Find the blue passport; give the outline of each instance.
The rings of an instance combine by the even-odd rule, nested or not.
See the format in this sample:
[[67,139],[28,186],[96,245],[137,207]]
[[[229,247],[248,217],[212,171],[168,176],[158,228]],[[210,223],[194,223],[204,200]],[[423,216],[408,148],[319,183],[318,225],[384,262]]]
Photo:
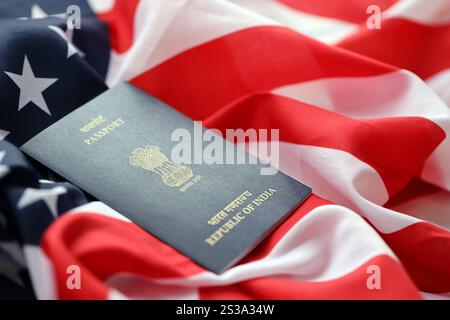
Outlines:
[[[311,194],[311,189],[281,172],[271,175],[261,175],[262,164],[257,161],[247,161],[255,164],[185,163],[174,162],[171,156],[175,144],[172,134],[181,128],[195,136],[196,127],[194,121],[129,83],[123,83],[108,90],[40,132],[21,146],[22,150],[60,175],[130,219],[141,227],[208,270],[219,273],[233,265],[254,247]],[[222,144],[236,153],[244,152],[218,134],[214,133]],[[208,129],[201,127],[203,133]],[[246,154],[249,160],[252,155]]]

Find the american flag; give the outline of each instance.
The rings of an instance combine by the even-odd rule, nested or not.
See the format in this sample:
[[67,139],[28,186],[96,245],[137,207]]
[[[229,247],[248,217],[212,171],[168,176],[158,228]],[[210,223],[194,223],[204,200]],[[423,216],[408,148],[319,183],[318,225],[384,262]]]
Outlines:
[[[0,239],[0,298],[41,299],[450,299],[450,180],[450,92],[450,0],[38,0],[2,0],[0,4]],[[17,146],[102,92],[123,81],[128,81],[210,128],[233,128],[280,129],[280,170],[313,188],[314,194],[236,266],[218,275],[206,270],[104,204],[91,198],[18,150]],[[77,4],[81,13],[81,30],[66,27],[67,7]],[[79,287],[70,286],[71,266],[79,268]]]

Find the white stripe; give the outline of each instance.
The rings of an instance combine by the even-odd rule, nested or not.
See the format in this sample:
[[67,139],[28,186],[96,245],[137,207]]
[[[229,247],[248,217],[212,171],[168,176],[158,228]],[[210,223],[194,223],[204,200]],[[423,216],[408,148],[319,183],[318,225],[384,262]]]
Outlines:
[[198,289],[172,285],[162,285],[143,277],[137,275],[126,273],[117,273],[105,280],[106,284],[112,288],[108,296],[109,300],[137,299],[140,300],[199,300],[199,294]]
[[34,291],[36,295],[39,300],[54,300],[57,296],[56,285],[55,281],[53,268],[49,258],[47,256],[41,249],[39,246],[29,245],[24,245],[24,253],[27,263],[30,276],[33,286]]
[[433,192],[428,192],[422,195],[417,195],[413,198],[390,207],[389,208],[409,215],[436,225],[450,232],[450,192],[439,189]]
[[387,255],[397,260],[394,254],[378,235],[364,220],[347,208],[335,205],[326,205],[314,209],[292,227],[276,245],[268,255],[262,259],[233,267],[220,275],[209,272],[205,272],[190,277],[169,279],[153,279],[155,283],[194,287],[199,287],[213,285],[226,285],[260,277],[271,276],[285,277],[314,282],[333,280],[345,276],[376,256]]
[[427,25],[437,25],[450,23],[450,1],[446,0],[434,0],[430,1],[418,0],[401,0],[382,13],[384,18],[403,18]]
[[434,90],[445,103],[450,107],[450,69],[446,69],[434,75],[426,80],[426,82],[432,90]]
[[321,107],[328,110],[356,119],[368,119],[388,117],[415,116],[424,117],[436,123],[445,131],[447,138],[443,141],[426,162],[422,172],[422,178],[445,189],[450,190],[450,133],[450,109],[427,85],[414,74],[406,71],[398,71],[378,76],[351,78],[327,78],[285,86],[272,91],[278,94]]
[[321,107],[328,110],[356,119],[367,119],[387,117],[416,116],[446,120],[450,119],[450,111],[435,93],[419,78],[413,73],[402,70],[380,75],[367,77],[354,77],[324,78],[285,86],[272,90],[272,92],[281,95]]
[[115,0],[87,0],[88,3],[92,10],[93,11],[97,14],[101,14],[102,13],[107,12],[113,9],[115,2]]
[[450,293],[441,294],[437,294],[424,292],[420,292],[420,293],[425,300],[450,300]]
[[[299,145],[280,141],[279,146],[280,157],[279,162],[279,169],[294,178],[312,187],[314,193],[338,204],[345,206],[367,218],[380,231],[384,233],[393,233],[421,220],[381,207],[388,199],[388,194],[381,178],[374,169],[349,153],[341,150],[307,145]],[[250,145],[248,152],[258,149]],[[262,160],[267,161],[271,159],[262,157]],[[267,150],[272,150],[269,145]]]
[[189,1],[181,0],[154,0],[150,1],[140,1],[135,18],[135,33],[133,47],[123,54],[112,53],[107,79],[108,85],[112,86],[123,80],[128,80],[142,73],[173,56],[188,49],[233,32],[259,25],[272,25],[276,23],[257,14],[222,0],[193,0]]
[[354,33],[358,30],[358,25],[340,20],[313,15],[295,10],[275,0],[227,0],[229,1],[253,11],[280,23],[308,36],[329,44],[334,44],[339,42],[350,35]]
[[123,221],[127,222],[131,222],[128,218],[113,209],[102,202],[98,201],[94,201],[89,203],[88,203],[70,210],[67,214],[93,213],[105,216]]
[[110,289],[107,296],[107,300],[129,300],[129,298],[125,295],[118,291],[114,289]]

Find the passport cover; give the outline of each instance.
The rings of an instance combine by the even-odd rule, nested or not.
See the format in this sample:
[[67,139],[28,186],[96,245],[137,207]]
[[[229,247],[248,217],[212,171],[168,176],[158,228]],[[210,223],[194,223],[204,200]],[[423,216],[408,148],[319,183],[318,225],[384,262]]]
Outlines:
[[[122,83],[100,95],[47,128],[22,145],[22,150],[57,173],[122,214],[161,240],[167,243],[205,268],[218,274],[233,265],[258,243],[302,202],[310,195],[311,189],[281,172],[271,175],[260,175],[260,164],[176,164],[170,160],[171,151],[176,143],[170,139],[174,129],[185,128],[194,136],[194,122],[174,109],[128,83]],[[223,139],[223,143],[237,152],[238,147]]]

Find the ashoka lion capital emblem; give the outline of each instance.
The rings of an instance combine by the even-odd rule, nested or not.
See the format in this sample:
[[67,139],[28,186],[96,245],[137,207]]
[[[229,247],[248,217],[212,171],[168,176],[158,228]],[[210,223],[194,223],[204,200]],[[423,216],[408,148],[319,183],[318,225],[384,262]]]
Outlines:
[[132,151],[132,155],[129,159],[130,164],[133,166],[139,166],[146,170],[154,172],[161,176],[162,181],[168,186],[173,187],[178,187],[180,186],[193,176],[192,169],[186,166],[175,164],[171,161],[162,153],[160,151],[158,146],[147,146],[144,148],[139,147]]

